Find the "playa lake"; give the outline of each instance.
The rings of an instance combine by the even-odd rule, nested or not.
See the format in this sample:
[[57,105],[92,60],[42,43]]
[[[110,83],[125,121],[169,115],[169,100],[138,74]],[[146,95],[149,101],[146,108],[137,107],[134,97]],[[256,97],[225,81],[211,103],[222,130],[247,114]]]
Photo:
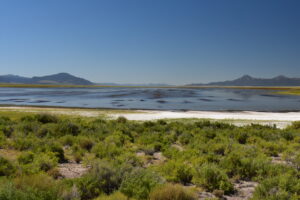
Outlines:
[[40,106],[82,107],[87,108],[104,108],[127,109],[143,109],[166,110],[186,110],[209,111],[300,111],[300,96],[284,95],[276,94],[271,90],[210,88],[132,88],[105,87],[101,88],[0,88],[0,105],[17,105]]

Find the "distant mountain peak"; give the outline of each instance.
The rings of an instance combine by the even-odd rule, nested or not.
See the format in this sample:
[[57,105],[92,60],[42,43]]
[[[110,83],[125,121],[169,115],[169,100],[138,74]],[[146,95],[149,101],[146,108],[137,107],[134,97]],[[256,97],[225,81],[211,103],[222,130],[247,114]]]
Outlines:
[[244,75],[240,78],[238,79],[243,80],[252,80],[254,78],[252,76],[245,74],[247,75]]
[[277,76],[273,78],[255,78],[249,75],[245,75],[237,79],[226,81],[217,82],[213,82],[206,84],[191,84],[195,86],[200,85],[222,86],[300,86],[300,78],[291,78],[281,75]]
[[283,79],[287,79],[289,78],[283,75],[280,75],[273,78],[274,79],[278,79],[276,80]]

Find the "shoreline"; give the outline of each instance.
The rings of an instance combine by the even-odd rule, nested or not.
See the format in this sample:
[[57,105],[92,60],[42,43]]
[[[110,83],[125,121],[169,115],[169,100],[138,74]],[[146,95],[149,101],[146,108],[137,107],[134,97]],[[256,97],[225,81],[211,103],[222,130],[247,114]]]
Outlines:
[[20,108],[51,109],[70,109],[81,110],[102,111],[121,111],[119,112],[127,111],[131,112],[140,111],[149,111],[170,112],[176,112],[180,113],[195,112],[208,112],[229,113],[237,113],[246,112],[265,113],[299,113],[300,115],[300,109],[298,110],[275,110],[271,111],[265,110],[196,110],[180,109],[176,110],[168,109],[161,109],[133,108],[123,108],[103,107],[95,107],[65,106],[61,106],[41,105],[27,105],[23,104],[19,105],[15,104],[0,104],[0,109],[3,108],[7,109],[10,108]]
[[85,108],[78,108],[39,106],[5,106],[1,105],[0,108],[0,115],[2,111],[3,112],[38,113],[47,113],[52,114],[82,117],[103,117],[109,119],[115,119],[119,117],[124,117],[128,120],[137,121],[166,120],[186,120],[184,121],[207,120],[218,121],[233,124],[239,126],[243,126],[253,124],[257,124],[273,126],[276,125],[276,127],[283,129],[290,125],[295,121],[300,121],[300,112],[267,112],[245,111],[176,111],[154,110],[149,110],[109,109],[97,108],[99,109]]

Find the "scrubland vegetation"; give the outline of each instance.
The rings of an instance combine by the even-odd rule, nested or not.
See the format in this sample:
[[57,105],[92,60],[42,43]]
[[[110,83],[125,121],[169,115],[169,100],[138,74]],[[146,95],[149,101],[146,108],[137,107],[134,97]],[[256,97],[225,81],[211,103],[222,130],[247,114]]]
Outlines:
[[[204,121],[190,122],[171,122],[162,121],[132,122],[122,118],[111,120],[88,118],[60,117],[47,114],[25,115],[19,118],[0,116],[0,200],[53,200],[60,199],[65,200],[78,199],[87,200],[91,199],[102,200],[198,200],[198,194],[203,191],[213,193],[218,198],[227,195],[233,195],[237,192],[233,184],[239,181],[254,181],[259,183],[253,195],[252,200],[293,200],[300,199],[300,123],[295,123],[291,126],[283,130],[272,127],[257,125],[238,127],[223,123]],[[90,170],[82,176],[74,178],[67,178],[59,171],[62,163],[80,163]],[[272,162],[275,157],[281,162]]]

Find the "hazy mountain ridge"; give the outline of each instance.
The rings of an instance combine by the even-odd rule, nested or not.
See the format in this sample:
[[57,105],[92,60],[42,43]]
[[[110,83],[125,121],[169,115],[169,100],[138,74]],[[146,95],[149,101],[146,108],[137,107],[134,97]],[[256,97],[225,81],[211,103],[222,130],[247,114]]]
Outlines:
[[[10,75],[0,75],[0,83],[19,84],[35,84],[70,85],[97,85],[118,86],[126,86],[157,87],[164,86],[168,87],[173,85],[163,84],[128,84],[106,83],[94,83],[88,80],[78,77],[72,75],[68,73],[58,73],[53,75],[41,76],[35,76],[31,78],[14,75],[8,74]],[[241,77],[233,80],[215,82],[205,83],[207,84],[201,83],[197,83],[189,84],[186,86],[300,86],[300,78],[290,78],[282,75],[272,78],[257,78],[247,75]]]
[[43,76],[35,76],[31,78],[14,75],[8,74],[10,75],[0,75],[0,83],[19,84],[43,84],[48,85],[46,84],[59,85],[93,85],[114,86],[139,86],[152,87],[169,86],[171,85],[161,83],[137,84],[129,84],[107,83],[94,83],[88,80],[78,77],[72,75],[68,73],[60,73],[56,74]]
[[15,75],[4,75],[0,76],[0,83],[9,83],[14,84],[12,83],[19,84],[50,84],[69,85],[93,85],[95,84],[85,79],[77,77],[67,73],[58,73],[58,74],[36,77],[29,78]]
[[247,75],[245,75],[237,79],[225,81],[216,82],[212,82],[205,84],[199,83],[189,84],[189,86],[237,86],[300,86],[300,78],[290,78],[282,75],[272,78],[257,78]]

